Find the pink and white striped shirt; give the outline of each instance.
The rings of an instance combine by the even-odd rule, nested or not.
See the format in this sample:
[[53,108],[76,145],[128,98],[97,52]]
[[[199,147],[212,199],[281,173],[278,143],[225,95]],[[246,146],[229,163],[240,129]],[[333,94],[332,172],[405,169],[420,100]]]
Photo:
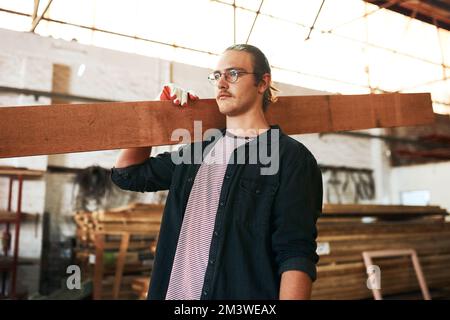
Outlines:
[[219,139],[207,155],[200,167],[195,179],[188,201],[179,237],[166,296],[166,300],[187,300],[200,299],[209,256],[210,246],[215,224],[215,220],[224,177],[230,157],[235,149],[254,138],[240,137],[236,136],[227,131],[225,135]]

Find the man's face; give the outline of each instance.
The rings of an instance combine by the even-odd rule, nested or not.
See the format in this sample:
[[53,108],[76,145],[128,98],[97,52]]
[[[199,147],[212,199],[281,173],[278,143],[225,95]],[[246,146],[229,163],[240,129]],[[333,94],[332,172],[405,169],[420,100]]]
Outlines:
[[[224,75],[221,76],[215,87],[216,100],[218,104],[220,112],[228,116],[235,116],[243,114],[253,108],[261,108],[264,89],[262,91],[255,83],[254,74],[240,74],[236,82],[232,83],[227,82]],[[215,71],[224,72],[231,69],[253,73],[254,72],[251,54],[246,52],[230,50],[224,52],[221,56],[216,67]]]

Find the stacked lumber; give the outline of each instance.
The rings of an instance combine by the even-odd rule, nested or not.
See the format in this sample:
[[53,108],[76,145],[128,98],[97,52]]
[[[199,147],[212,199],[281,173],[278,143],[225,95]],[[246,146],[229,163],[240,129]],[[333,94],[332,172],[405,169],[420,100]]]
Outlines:
[[[157,236],[159,231],[164,205],[134,203],[124,207],[94,212],[77,212],[74,217],[77,227],[77,245],[75,251],[76,260],[85,278],[93,279],[94,285],[94,294],[96,299],[137,299],[141,296],[134,291],[132,286],[134,279],[141,277],[150,278],[156,246]],[[120,289],[114,296],[114,283]]]
[[[323,215],[318,221],[318,251],[320,258],[318,265],[318,277],[313,287],[312,299],[373,299],[372,291],[368,289],[366,284],[367,280],[366,268],[362,256],[362,251],[368,251],[392,249],[416,249],[424,275],[431,293],[446,291],[450,286],[450,224],[445,219],[447,212],[442,208],[435,206],[392,206],[370,205],[325,205],[323,209]],[[381,292],[383,297],[405,294],[419,290],[419,286],[410,257],[399,257],[397,258],[377,258],[373,262],[381,268]]]
[[132,234],[144,234],[155,237],[159,232],[163,209],[163,205],[155,204],[149,204],[135,203],[130,205],[113,209],[106,211],[105,210],[94,212],[77,212],[74,218],[77,225],[77,238],[81,244],[86,245],[94,243],[94,236],[95,232],[128,232]]
[[[117,299],[122,300],[138,300],[140,297],[137,292],[133,288],[133,284],[135,280],[142,277],[138,275],[126,275],[122,278],[120,290]],[[102,289],[103,293],[101,298],[105,300],[110,300],[115,299],[113,295],[114,276],[106,276],[102,281]],[[151,277],[148,275],[148,279]]]

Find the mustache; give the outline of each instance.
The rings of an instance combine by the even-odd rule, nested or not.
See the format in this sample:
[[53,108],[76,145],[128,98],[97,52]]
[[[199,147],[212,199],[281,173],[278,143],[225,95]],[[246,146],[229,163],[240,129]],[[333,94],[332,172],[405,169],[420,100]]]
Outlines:
[[225,91],[220,91],[217,95],[216,97],[219,98],[221,96],[227,96],[231,97],[232,96],[229,92]]

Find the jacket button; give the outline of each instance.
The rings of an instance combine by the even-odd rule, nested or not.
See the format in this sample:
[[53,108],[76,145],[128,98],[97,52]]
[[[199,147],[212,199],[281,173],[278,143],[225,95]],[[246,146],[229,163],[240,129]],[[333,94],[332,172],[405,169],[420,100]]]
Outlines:
[[224,206],[224,202],[222,200],[220,203],[220,206]]
[[256,191],[255,189],[256,194],[260,194],[260,190],[258,188]]
[[210,261],[210,264],[214,264],[214,260],[212,258]]
[[205,290],[203,293],[204,296],[207,296],[208,295],[208,291]]
[[228,175],[225,175],[225,178],[228,179],[230,178],[230,175],[226,174]]
[[218,237],[217,236],[220,234],[216,231],[214,231],[214,236]]

